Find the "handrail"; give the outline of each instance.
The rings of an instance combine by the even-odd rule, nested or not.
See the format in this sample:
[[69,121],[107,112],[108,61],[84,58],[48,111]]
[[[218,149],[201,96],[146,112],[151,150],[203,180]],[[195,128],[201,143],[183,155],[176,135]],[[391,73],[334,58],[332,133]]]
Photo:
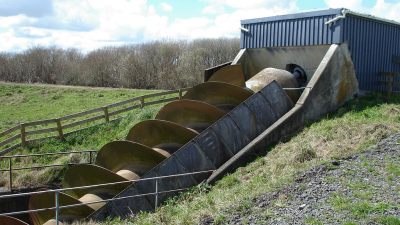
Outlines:
[[[20,146],[24,147],[25,146],[33,141],[39,141],[50,138],[56,137],[62,139],[69,133],[64,134],[63,130],[84,124],[97,120],[105,119],[105,123],[109,122],[109,117],[113,116],[138,108],[142,108],[149,105],[158,104],[165,102],[173,101],[182,98],[182,93],[190,89],[191,88],[183,88],[181,89],[173,90],[150,94],[135,97],[130,99],[115,103],[106,106],[93,109],[69,115],[53,119],[49,119],[38,121],[22,123],[0,133],[0,138],[13,133],[13,132],[20,131],[20,133],[2,141],[0,141],[0,147],[4,146],[21,138],[21,142],[1,151],[0,155],[3,155]],[[62,125],[61,122],[67,120],[95,113],[103,111],[103,115],[98,115],[78,121]],[[45,133],[51,133],[54,132],[58,132],[58,135],[31,140],[26,139],[27,136],[35,135]],[[42,129],[26,131],[27,126],[28,127],[39,125],[51,124],[54,123],[54,127]],[[169,95],[179,93],[179,96],[170,98],[146,102],[145,99]],[[138,104],[121,109],[118,109],[111,112],[108,111],[109,109],[128,104],[136,101],[140,101]],[[76,131],[72,131],[68,133],[75,132]]]
[[[92,154],[93,152],[97,152],[100,150],[85,150],[83,151],[75,151],[67,152],[47,153],[38,154],[24,155],[3,156],[0,156],[0,159],[9,159],[9,168],[7,169],[1,169],[0,172],[9,172],[9,187],[11,193],[13,189],[12,180],[12,171],[18,170],[33,169],[62,166],[72,165],[91,164],[92,164]],[[80,153],[78,154],[85,153],[89,153],[89,162],[87,163],[76,163],[56,164],[49,165],[18,168],[13,168],[12,165],[12,158],[34,157],[42,156],[55,155],[69,154],[73,154],[76,153]]]
[[[84,186],[69,188],[58,189],[42,191],[24,193],[5,195],[0,196],[0,199],[5,198],[11,198],[16,197],[27,196],[36,194],[51,193],[55,193],[56,205],[55,207],[37,209],[7,213],[0,214],[0,216],[9,216],[28,213],[45,211],[48,210],[56,210],[55,215],[56,213],[56,224],[60,223],[59,222],[59,209],[69,208],[92,204],[119,200],[132,198],[153,195],[155,195],[155,210],[158,205],[158,195],[160,194],[187,190],[188,188],[177,189],[166,191],[158,192],[158,179],[186,176],[190,175],[206,173],[214,172],[216,170],[206,170],[208,171],[203,171],[187,173],[156,177],[133,180],[118,182],[94,185]],[[150,193],[121,197],[90,202],[74,204],[71,205],[59,206],[59,199],[58,197],[60,192],[70,190],[84,189],[96,187],[100,187],[119,184],[126,183],[132,183],[144,181],[148,181],[149,180],[156,180],[156,189],[154,193]]]

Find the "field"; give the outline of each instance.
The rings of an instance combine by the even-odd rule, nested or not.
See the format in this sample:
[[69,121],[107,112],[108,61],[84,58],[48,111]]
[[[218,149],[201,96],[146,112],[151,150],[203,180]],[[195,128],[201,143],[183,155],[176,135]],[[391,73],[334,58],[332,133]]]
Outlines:
[[[139,96],[153,93],[161,91],[147,90],[123,90],[88,88],[73,88],[41,87],[21,85],[15,85],[1,84],[0,89],[0,101],[2,106],[0,109],[0,131],[3,131],[20,123],[55,118],[95,108]],[[13,149],[8,155],[46,153],[77,151],[88,150],[98,150],[105,144],[111,141],[122,139],[133,125],[140,121],[153,118],[163,104],[147,106],[142,109],[136,109],[118,116],[126,116],[121,120],[93,127],[67,137],[63,140],[51,139],[22,148]],[[13,187],[41,186],[49,184],[59,186],[62,175],[66,168],[60,167],[38,170],[21,170],[13,172]],[[13,168],[29,167],[41,165],[88,162],[89,158],[89,153],[58,156],[49,156],[30,158],[18,158],[13,160]],[[0,179],[0,186],[9,186],[8,176],[5,171]],[[0,164],[0,168],[4,169],[8,168],[8,161],[4,160]],[[87,126],[92,126],[96,124],[104,123],[104,120],[92,122]],[[79,129],[85,126],[70,128],[67,132],[74,129]],[[49,136],[49,134],[36,135],[42,137]],[[168,96],[162,96],[161,98],[170,97]]]

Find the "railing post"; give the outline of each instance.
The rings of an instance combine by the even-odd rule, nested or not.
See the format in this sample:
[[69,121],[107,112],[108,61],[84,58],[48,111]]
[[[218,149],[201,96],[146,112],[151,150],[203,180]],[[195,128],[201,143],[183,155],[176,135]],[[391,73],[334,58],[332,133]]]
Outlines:
[[92,164],[92,152],[90,150],[89,155],[89,164]]
[[388,77],[388,96],[390,97],[392,93],[393,79],[393,75],[391,72]]
[[10,156],[9,161],[9,181],[10,193],[12,193],[12,159]]
[[55,197],[56,213],[56,225],[59,225],[59,193],[57,190],[55,193]]
[[141,104],[141,108],[143,108],[145,103],[144,102],[144,96],[141,96],[141,100],[140,98]]
[[156,211],[158,204],[158,179],[154,180],[156,181],[155,190],[156,188],[155,202],[155,211]]
[[60,139],[64,139],[62,128],[61,124],[61,120],[59,118],[54,120],[56,121],[59,134]]
[[182,98],[182,91],[183,93],[182,89],[179,89],[179,100],[183,99]]
[[105,121],[108,122],[109,122],[109,118],[108,109],[107,107],[102,107],[103,111],[104,111]]
[[23,124],[20,124],[21,134],[21,146],[24,147],[26,146],[26,135],[25,124],[21,123]]

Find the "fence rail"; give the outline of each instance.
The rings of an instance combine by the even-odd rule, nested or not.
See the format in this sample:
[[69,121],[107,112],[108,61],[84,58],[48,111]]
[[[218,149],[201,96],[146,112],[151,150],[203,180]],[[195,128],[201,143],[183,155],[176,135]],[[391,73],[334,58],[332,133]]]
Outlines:
[[[97,152],[100,150],[87,150],[83,151],[77,151],[67,152],[47,153],[38,154],[22,155],[4,156],[0,156],[0,159],[8,159],[9,168],[7,169],[0,169],[0,172],[9,172],[9,187],[11,193],[13,190],[13,186],[12,181],[13,183],[12,176],[12,171],[22,170],[31,169],[36,169],[49,167],[68,166],[73,165],[88,164],[92,164],[92,154],[93,152]],[[76,163],[56,164],[40,166],[36,166],[19,168],[13,168],[12,165],[12,159],[15,158],[37,157],[46,156],[50,156],[66,154],[81,154],[84,153],[89,153],[89,162],[85,163]]]
[[[56,224],[59,224],[59,210],[61,209],[75,207],[92,204],[113,201],[132,198],[153,195],[155,195],[155,204],[154,208],[157,209],[158,205],[158,195],[165,193],[183,191],[187,190],[188,188],[177,189],[159,192],[158,189],[158,180],[160,179],[193,175],[197,174],[210,173],[214,172],[216,170],[206,170],[208,171],[203,171],[187,173],[164,176],[155,177],[136,180],[125,181],[110,183],[100,184],[94,185],[69,188],[41,191],[24,193],[7,195],[0,196],[0,199],[17,197],[34,195],[36,194],[51,193],[55,193],[55,207],[45,208],[39,209],[14,212],[0,214],[0,216],[9,216],[22,214],[50,210],[55,210],[55,214]],[[145,181],[149,180],[156,180],[155,184],[156,184],[154,193],[149,193],[122,197],[103,200],[76,204],[60,206],[59,201],[59,193],[64,191],[81,189],[85,189],[97,187],[102,187],[112,185],[127,183],[133,183]]]
[[[0,142],[0,148],[19,139],[22,141],[1,151],[0,155],[3,155],[18,147],[22,146],[23,147],[30,143],[44,140],[50,138],[54,138],[54,137],[62,139],[67,136],[82,130],[82,129],[77,130],[66,133],[63,133],[66,129],[89,123],[98,120],[105,119],[104,123],[109,122],[111,117],[129,111],[146,106],[177,100],[182,98],[182,93],[190,89],[191,88],[185,88],[140,96],[138,96],[130,99],[115,103],[106,106],[93,109],[82,112],[69,115],[53,119],[48,119],[39,121],[23,123],[0,133],[0,138],[18,131],[21,132]],[[103,112],[103,115],[98,115],[78,121],[67,124],[62,124],[62,122],[68,120],[69,120],[99,112]],[[58,135],[52,136],[31,140],[27,140],[28,136],[47,133],[51,133],[54,132],[58,132]],[[170,98],[146,102],[145,99],[173,94],[179,93],[179,96]],[[41,125],[52,124],[55,123],[54,127],[27,131],[26,128]],[[140,100],[139,104],[128,106],[122,109],[118,109],[110,112],[110,109],[126,105]],[[123,118],[121,117],[116,119]],[[90,128],[88,127],[83,129]]]
[[380,91],[389,95],[387,96],[395,95],[400,96],[400,92],[398,91],[393,91],[393,86],[398,87],[400,87],[400,83],[398,82],[393,82],[393,77],[400,77],[400,73],[384,72],[380,72],[380,76],[386,76],[388,77],[388,81],[380,81],[379,84],[382,85],[387,85],[388,87],[388,91]]

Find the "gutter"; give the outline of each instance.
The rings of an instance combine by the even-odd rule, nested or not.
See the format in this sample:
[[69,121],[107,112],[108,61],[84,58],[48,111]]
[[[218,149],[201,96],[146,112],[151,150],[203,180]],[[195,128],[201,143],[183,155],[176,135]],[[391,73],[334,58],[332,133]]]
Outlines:
[[393,20],[390,20],[373,16],[361,13],[354,12],[350,10],[346,9],[344,9],[341,11],[342,15],[340,16],[338,16],[326,22],[325,25],[328,25],[337,21],[341,19],[345,19],[345,18],[347,14],[356,16],[369,19],[386,23],[392,24],[398,26],[400,26],[400,22],[397,22]]

